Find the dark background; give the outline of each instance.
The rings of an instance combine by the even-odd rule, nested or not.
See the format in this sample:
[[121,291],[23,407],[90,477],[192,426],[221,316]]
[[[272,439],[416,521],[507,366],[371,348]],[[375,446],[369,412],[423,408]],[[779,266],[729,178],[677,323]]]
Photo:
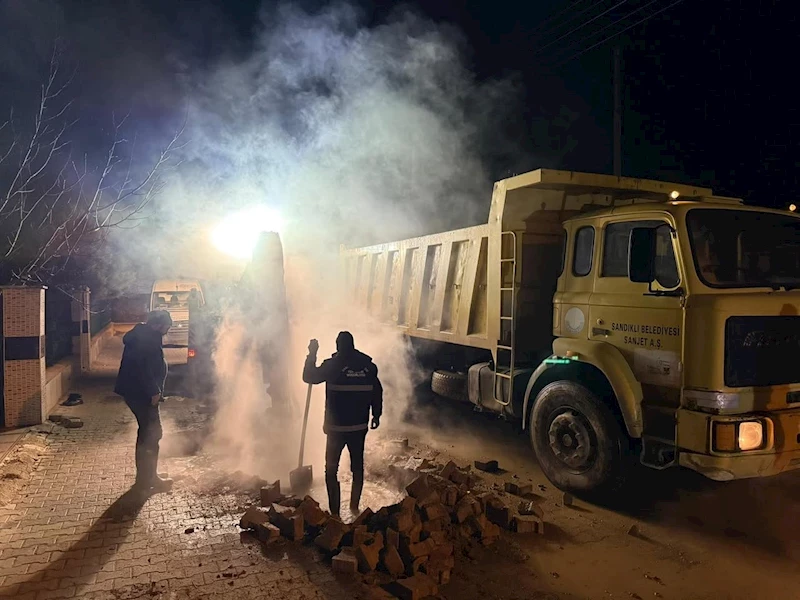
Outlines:
[[[406,4],[444,26],[461,31],[461,45],[470,68],[483,80],[511,77],[523,87],[523,100],[505,125],[509,146],[499,143],[484,151],[492,180],[541,166],[610,173],[612,169],[612,47],[619,43],[623,54],[623,175],[656,178],[711,186],[717,194],[743,196],[750,203],[783,208],[797,198],[798,125],[795,86],[798,8],[792,0],[544,0],[529,2],[433,0]],[[67,17],[66,21],[53,18],[55,33],[67,21],[71,41],[103,38],[104,51],[94,53],[96,64],[82,64],[83,87],[100,86],[124,67],[127,81],[138,82],[153,105],[143,108],[153,130],[162,129],[160,104],[169,103],[173,88],[169,82],[189,70],[227,54],[233,55],[251,52],[265,4],[257,0],[177,2],[154,0],[121,0],[107,3],[66,0],[56,3]],[[18,26],[5,28],[7,48],[2,66],[9,68],[31,53],[31,33]],[[397,2],[356,0],[366,15],[368,25],[380,24],[398,8]],[[131,91],[113,84],[90,96],[107,105],[123,104]],[[18,12],[48,5],[42,0],[8,0]],[[169,48],[190,48],[191,65],[172,60]],[[326,5],[315,0],[297,3],[310,10]],[[48,12],[36,14],[35,22],[46,28]],[[39,32],[38,50],[44,52],[48,37]],[[20,90],[0,88],[0,101]],[[108,61],[109,48],[123,57]],[[125,32],[118,48],[113,47],[120,32]]]

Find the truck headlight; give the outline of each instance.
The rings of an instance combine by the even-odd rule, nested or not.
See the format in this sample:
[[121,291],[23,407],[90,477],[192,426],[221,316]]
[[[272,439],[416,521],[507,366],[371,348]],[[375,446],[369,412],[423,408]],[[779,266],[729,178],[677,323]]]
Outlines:
[[759,421],[752,421],[739,423],[738,442],[739,449],[743,451],[758,449],[763,444],[763,424]]
[[729,422],[715,422],[713,430],[714,432],[713,447],[715,451],[722,452],[730,452],[755,450],[761,448],[764,443],[764,426],[762,421],[757,420],[753,421]]

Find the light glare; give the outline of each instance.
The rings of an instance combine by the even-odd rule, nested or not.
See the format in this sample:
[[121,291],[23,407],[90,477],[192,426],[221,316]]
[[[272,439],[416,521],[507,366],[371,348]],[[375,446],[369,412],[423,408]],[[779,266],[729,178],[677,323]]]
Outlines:
[[740,450],[744,451],[757,449],[762,445],[763,439],[763,425],[759,422],[742,422],[739,426],[738,444]]
[[283,226],[283,221],[277,210],[264,206],[254,206],[227,216],[214,230],[212,234],[212,241],[219,250],[235,258],[246,259],[250,258],[257,243],[260,234],[264,232],[275,232],[279,233]]

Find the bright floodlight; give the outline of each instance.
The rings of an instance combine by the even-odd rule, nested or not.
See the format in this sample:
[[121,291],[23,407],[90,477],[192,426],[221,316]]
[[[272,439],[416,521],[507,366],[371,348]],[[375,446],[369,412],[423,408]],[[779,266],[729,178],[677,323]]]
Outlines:
[[671,199],[676,200],[680,195],[680,193],[676,190],[675,190],[670,193],[670,195]]
[[789,211],[794,212],[797,210],[797,206],[793,203],[789,205]]
[[234,257],[244,259],[250,258],[258,240],[259,236],[262,232],[280,232],[283,222],[278,211],[264,206],[254,206],[228,216],[215,228],[212,234],[212,241],[219,250]]

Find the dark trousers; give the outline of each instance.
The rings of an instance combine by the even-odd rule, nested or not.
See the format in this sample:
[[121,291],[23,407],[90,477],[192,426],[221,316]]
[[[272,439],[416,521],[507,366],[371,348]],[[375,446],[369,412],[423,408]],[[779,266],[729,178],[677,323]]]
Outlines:
[[360,499],[364,478],[364,462],[365,442],[367,430],[352,432],[331,432],[327,434],[325,476],[329,500],[329,507],[332,514],[339,514],[340,502],[340,488],[338,480],[338,468],[342,452],[346,446],[350,454],[351,469],[353,476],[353,486],[351,496],[351,507],[356,508]]
[[150,486],[157,478],[157,468],[159,449],[159,443],[162,436],[162,429],[159,410],[159,406],[153,406],[149,399],[129,399],[124,399],[138,421],[138,430],[135,453],[136,467],[136,484]]

